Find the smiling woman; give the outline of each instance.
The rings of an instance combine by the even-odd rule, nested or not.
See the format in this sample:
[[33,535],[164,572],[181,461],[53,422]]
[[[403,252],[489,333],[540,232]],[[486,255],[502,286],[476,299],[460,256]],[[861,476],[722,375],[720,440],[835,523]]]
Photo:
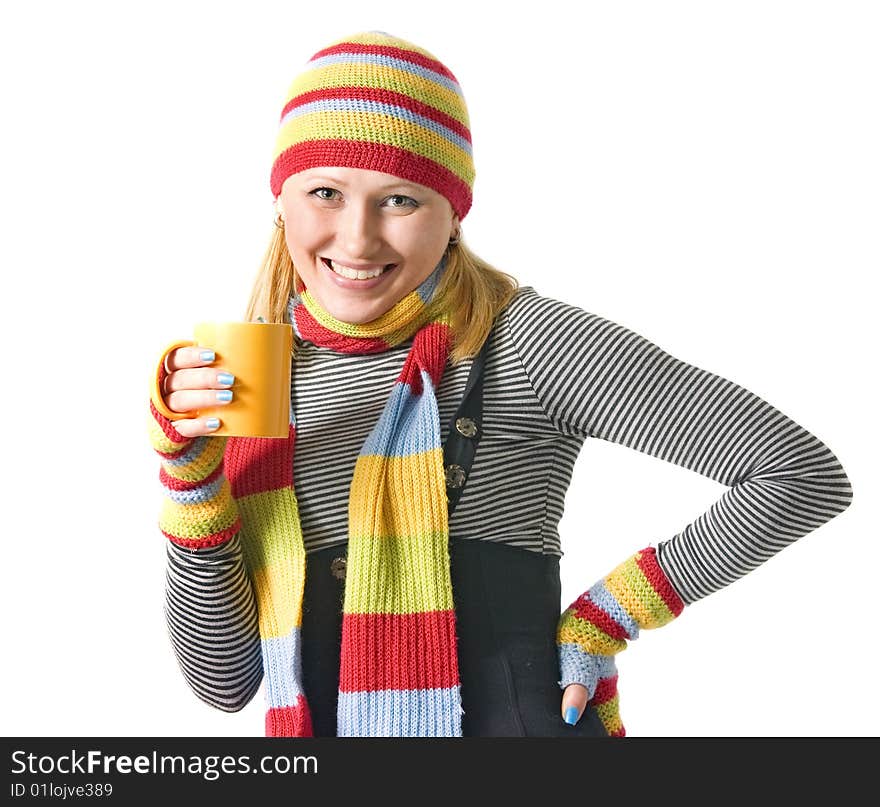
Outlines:
[[[248,382],[224,372],[207,346],[177,349],[159,361],[156,385],[169,399],[151,401],[150,433],[166,495],[159,526],[167,539],[166,615],[173,646],[186,682],[201,699],[227,712],[244,708],[265,680],[268,736],[622,736],[615,656],[644,630],[665,626],[702,598],[725,587],[849,507],[853,491],[838,458],[819,439],[743,386],[677,359],[624,326],[522,286],[475,255],[461,240],[460,227],[471,205],[474,171],[467,110],[456,76],[430,52],[391,34],[370,30],[339,40],[316,52],[290,87],[282,112],[269,182],[278,218],[248,306],[247,319],[291,324],[295,349],[277,370],[292,370],[288,438],[224,437],[196,410],[220,390],[228,403]],[[694,470],[729,487],[718,503],[675,535],[629,554],[605,576],[589,571],[583,592],[563,611],[560,601],[561,520],[575,461],[589,438],[610,441]]]

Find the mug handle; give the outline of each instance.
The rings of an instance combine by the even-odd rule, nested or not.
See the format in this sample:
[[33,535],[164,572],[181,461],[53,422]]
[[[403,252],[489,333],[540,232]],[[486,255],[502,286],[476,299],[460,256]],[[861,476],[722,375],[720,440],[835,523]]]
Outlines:
[[161,384],[167,374],[165,367],[165,360],[170,353],[181,347],[195,346],[196,342],[192,340],[181,340],[172,343],[165,348],[162,354],[152,378],[151,389],[151,398],[156,409],[165,417],[172,421],[187,418],[194,418],[199,416],[198,411],[184,413],[176,412],[168,408],[164,400]]

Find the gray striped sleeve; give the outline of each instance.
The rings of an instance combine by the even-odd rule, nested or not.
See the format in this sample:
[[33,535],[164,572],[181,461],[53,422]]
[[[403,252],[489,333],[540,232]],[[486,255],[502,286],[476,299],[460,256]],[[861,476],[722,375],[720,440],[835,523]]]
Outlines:
[[682,598],[689,604],[737,580],[788,545],[842,512],[852,500],[852,487],[839,461],[824,443],[774,407],[736,383],[677,359],[632,330],[572,305],[531,293],[523,294],[510,309],[508,323],[524,368],[549,418],[561,433],[603,439],[632,448],[697,472],[730,487],[712,507],[675,536],[657,545],[658,560]]
[[165,615],[172,645],[185,680],[196,695],[209,704],[225,711],[239,711],[252,699],[260,685],[263,671],[256,604],[251,584],[245,569],[239,538],[236,534],[232,539],[216,547],[191,551],[168,541],[167,548]]

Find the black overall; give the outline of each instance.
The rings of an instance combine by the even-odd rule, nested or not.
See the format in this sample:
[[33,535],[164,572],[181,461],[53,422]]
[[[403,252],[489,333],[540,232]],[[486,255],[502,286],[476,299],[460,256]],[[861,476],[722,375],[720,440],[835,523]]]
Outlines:
[[[594,708],[588,707],[576,726],[566,725],[561,716],[561,691],[555,632],[560,613],[561,592],[558,557],[481,540],[450,540],[450,565],[458,638],[458,655],[461,686],[463,735],[489,737],[528,736],[562,737],[607,736]],[[336,721],[346,546],[337,546],[308,553],[302,624],[303,658],[303,682],[312,717],[315,736],[336,736]],[[461,496],[482,432],[482,375],[488,338],[471,368],[463,399],[450,425],[444,453],[450,517]]]

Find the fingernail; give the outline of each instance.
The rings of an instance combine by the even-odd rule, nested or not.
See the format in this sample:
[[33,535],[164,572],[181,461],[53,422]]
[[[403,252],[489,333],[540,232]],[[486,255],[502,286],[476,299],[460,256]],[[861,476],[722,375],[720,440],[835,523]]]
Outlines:
[[230,390],[221,390],[216,392],[216,399],[221,402],[230,402],[233,397],[233,392]]
[[217,375],[217,383],[227,386],[231,386],[234,382],[234,376],[229,373],[224,372]]
[[215,429],[219,428],[220,422],[218,418],[214,417],[206,418],[206,427],[211,430],[215,430]]
[[574,706],[570,706],[565,710],[565,714],[564,716],[565,722],[571,725],[575,725],[578,720],[578,709]]
[[200,354],[200,360],[206,362],[210,362],[215,360],[215,352],[212,350],[203,350]]

